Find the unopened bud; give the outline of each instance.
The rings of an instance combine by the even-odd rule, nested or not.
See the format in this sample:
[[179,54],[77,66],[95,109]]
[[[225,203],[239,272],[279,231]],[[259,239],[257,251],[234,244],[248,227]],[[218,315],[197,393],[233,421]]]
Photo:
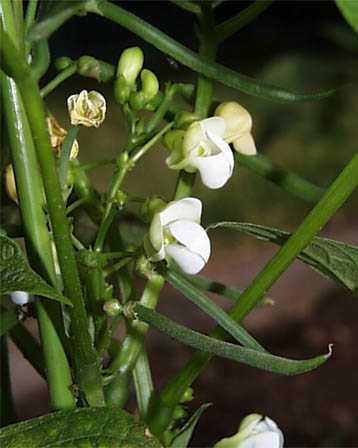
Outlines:
[[73,64],[74,62],[71,58],[67,57],[58,57],[55,62],[55,66],[58,71],[60,71],[64,70]]
[[89,77],[95,79],[99,82],[108,82],[112,80],[115,75],[115,71],[113,66],[103,61],[98,60],[90,56],[82,56],[77,63],[77,69],[79,74],[83,76]]
[[186,111],[181,111],[176,115],[175,122],[175,127],[181,129],[186,129],[194,122],[198,120],[199,120],[199,118],[196,114]]
[[144,56],[141,48],[137,47],[130,47],[123,51],[120,57],[117,68],[117,77],[123,76],[128,84],[133,85],[136,80],[138,75],[142,68],[144,60]]

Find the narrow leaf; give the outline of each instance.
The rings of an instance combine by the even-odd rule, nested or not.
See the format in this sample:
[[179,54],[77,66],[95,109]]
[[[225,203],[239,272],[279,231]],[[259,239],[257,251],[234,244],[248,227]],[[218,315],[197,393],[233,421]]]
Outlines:
[[185,0],[170,0],[170,2],[174,4],[178,7],[188,12],[196,14],[200,14],[201,10],[199,4],[195,3],[191,1]]
[[15,291],[24,291],[33,294],[53,299],[71,306],[71,302],[55,289],[47,284],[38,274],[31,269],[19,247],[16,243],[4,235],[0,233],[0,294],[8,294]]
[[[326,277],[330,278],[339,283],[343,286],[354,292],[358,290],[358,248],[341,242],[325,238],[315,237],[307,247],[299,254],[298,258]],[[265,241],[269,241],[277,244],[281,246],[288,240],[291,235],[289,232],[273,228],[248,223],[232,222],[220,222],[209,226],[207,230],[224,227],[239,231]]]
[[335,0],[337,5],[337,6],[346,20],[358,34],[358,2],[355,0]]
[[230,287],[220,282],[200,276],[183,275],[187,281],[197,288],[223,296],[234,301],[238,300],[241,294],[241,291],[235,288]]
[[211,317],[236,340],[245,346],[258,351],[266,351],[245,329],[232,319],[229,315],[206,296],[191,283],[178,273],[167,269],[163,274],[165,278],[173,287],[177,289],[187,298],[200,308],[205,313]]
[[2,448],[24,447],[29,448],[81,447],[124,447],[149,448],[161,448],[159,442],[153,437],[146,434],[144,424],[139,422],[132,416],[118,407],[85,408],[68,411],[61,411],[9,426],[0,430],[0,444]]
[[289,359],[254,350],[218,340],[192,330],[175,322],[163,315],[140,305],[136,303],[135,312],[138,318],[183,344],[204,352],[221,357],[233,360],[247,365],[274,373],[285,375],[295,375],[304,373],[312,370],[316,368],[326,361],[332,355],[331,345],[327,354],[322,355],[306,360],[301,361]]
[[256,80],[245,75],[240,74],[220,64],[212,62],[208,62],[195,53],[161,31],[145,21],[117,5],[106,1],[97,3],[97,10],[93,11],[119,24],[155,47],[162,52],[176,60],[185,66],[209,78],[250,95],[279,102],[289,103],[316,100],[328,97],[334,93],[337,89],[332,89],[311,94],[306,94],[296,93],[283,88],[263,83]]
[[170,444],[170,448],[187,448],[188,446],[194,430],[201,416],[206,409],[211,406],[210,402],[205,404],[201,405],[189,419],[181,429]]

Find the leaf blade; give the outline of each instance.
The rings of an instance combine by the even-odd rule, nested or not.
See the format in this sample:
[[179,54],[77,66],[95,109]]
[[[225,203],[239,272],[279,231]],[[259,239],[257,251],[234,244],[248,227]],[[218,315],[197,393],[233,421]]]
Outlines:
[[56,300],[67,305],[71,305],[71,302],[59,292],[49,285],[34,271],[30,267],[27,262],[18,245],[4,234],[0,234],[0,294],[9,294],[15,291],[24,291],[33,294]]
[[302,361],[288,359],[267,353],[254,350],[244,347],[226,342],[204,335],[175,322],[163,315],[155,311],[137,304],[134,309],[138,318],[160,331],[183,344],[209,354],[229,359],[246,364],[250,366],[274,373],[285,375],[295,375],[305,373],[314,369],[321,365],[331,356],[332,350],[330,345],[328,353],[317,357]]
[[338,8],[346,20],[357,33],[358,33],[358,2],[351,0],[335,0]]

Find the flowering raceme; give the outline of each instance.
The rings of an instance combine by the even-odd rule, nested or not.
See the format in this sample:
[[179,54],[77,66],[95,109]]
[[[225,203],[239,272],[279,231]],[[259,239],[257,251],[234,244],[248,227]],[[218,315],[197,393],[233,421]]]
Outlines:
[[71,123],[73,126],[82,125],[88,127],[99,127],[105,119],[106,109],[106,100],[99,92],[93,91],[87,92],[86,90],[82,90],[79,94],[72,95],[68,98],[67,102]]
[[258,414],[250,414],[242,420],[237,434],[231,437],[223,439],[214,445],[214,448],[283,448],[284,438],[282,432],[278,427],[276,423],[271,419]]
[[151,261],[160,261],[164,259],[175,262],[178,267],[184,272],[188,274],[196,274],[204,267],[208,260],[210,255],[210,241],[204,228],[200,225],[202,206],[200,199],[190,197],[171,202],[159,211],[155,213],[150,226],[149,233],[146,243],[146,248]]
[[192,172],[199,171],[202,182],[209,188],[214,189],[220,188],[228,181],[232,174],[234,165],[234,160],[232,152],[229,145],[224,140],[224,135],[226,126],[223,118],[217,117],[212,117],[192,123],[183,135],[182,144],[172,151],[166,162],[171,169],[183,169],[188,172]]

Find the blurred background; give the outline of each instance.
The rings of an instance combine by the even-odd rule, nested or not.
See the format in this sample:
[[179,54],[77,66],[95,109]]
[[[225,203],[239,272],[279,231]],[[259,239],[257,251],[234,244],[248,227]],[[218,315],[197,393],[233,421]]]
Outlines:
[[[268,415],[278,422],[285,435],[287,447],[358,447],[357,409],[358,405],[357,351],[355,343],[358,339],[358,301],[353,295],[296,261],[268,293],[276,305],[258,308],[244,321],[247,327],[272,353],[300,358],[307,358],[326,351],[328,343],[334,343],[334,354],[327,364],[312,373],[295,377],[280,377],[227,361],[215,359],[195,384],[195,400],[188,405],[191,413],[203,402],[212,402],[198,425],[192,445],[196,447],[212,446],[214,442],[237,431],[239,421],[248,413],[256,412]],[[313,91],[352,83],[327,100],[311,103],[284,105],[253,98],[219,85],[215,89],[215,100],[237,100],[251,112],[254,122],[253,131],[259,152],[281,165],[324,187],[328,186],[358,149],[358,91],[356,82],[358,70],[358,38],[345,22],[333,1],[277,1],[253,23],[225,42],[218,53],[218,61],[227,66],[270,83],[300,91]],[[216,191],[205,189],[198,180],[193,193],[204,201],[204,224],[225,220],[245,221],[294,231],[312,206],[289,195],[243,167],[237,166],[234,176],[223,189]],[[196,77],[186,68],[172,62],[164,55],[117,25],[98,17],[89,16],[71,19],[50,41],[52,57],[67,56],[75,59],[85,54],[116,64],[121,51],[129,46],[140,45],[145,52],[145,66],[158,74],[162,87],[167,80],[194,82]],[[88,79],[73,77],[48,96],[48,107],[63,126],[68,126],[66,98],[82,89],[96,89],[104,94],[109,104],[107,119],[100,129],[82,129],[79,135],[81,163],[114,157],[125,143],[125,125],[119,106],[114,103],[111,87]],[[211,234],[213,247],[212,256],[203,275],[239,288],[245,288],[278,248],[229,231],[217,230]],[[156,26],[188,47],[197,49],[193,17],[170,3],[161,1],[128,1],[118,3]],[[165,150],[159,147],[143,159],[125,183],[125,189],[139,196],[156,193],[169,200],[175,188],[176,173],[165,168]],[[43,382],[12,345],[12,363],[15,370],[14,384],[19,416],[24,419],[46,411],[46,390]],[[155,383],[160,388],[190,358],[191,351],[152,331],[148,341]],[[160,311],[193,328],[207,332],[214,324],[174,291],[167,287],[161,296]],[[358,245],[358,195],[354,194],[323,231],[322,235]],[[244,1],[225,1],[217,10],[217,21],[222,21],[251,3]],[[111,176],[110,168],[99,168],[90,175],[99,191],[105,191]],[[229,309],[230,302],[215,297],[219,304]],[[51,69],[43,84],[56,74]]]

